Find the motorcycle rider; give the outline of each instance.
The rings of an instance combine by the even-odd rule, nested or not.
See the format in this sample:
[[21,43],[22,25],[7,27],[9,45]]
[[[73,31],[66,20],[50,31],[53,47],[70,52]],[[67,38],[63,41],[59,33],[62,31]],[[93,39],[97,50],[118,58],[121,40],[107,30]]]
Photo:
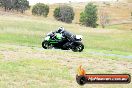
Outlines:
[[82,39],[82,37],[78,35],[75,35],[67,31],[62,27],[59,27],[57,31],[51,32],[49,32],[46,36],[46,37],[42,43],[42,46],[44,49],[57,48],[65,50],[69,50],[70,49],[75,52],[81,52],[84,48],[84,46],[81,41]]
[[55,31],[55,33],[59,33],[63,35],[62,36],[63,38],[67,38],[68,40],[69,41],[65,44],[63,46],[64,49],[68,49],[68,46],[72,44],[72,41],[73,43],[75,39],[75,35],[67,31],[62,27],[59,27],[57,31]]

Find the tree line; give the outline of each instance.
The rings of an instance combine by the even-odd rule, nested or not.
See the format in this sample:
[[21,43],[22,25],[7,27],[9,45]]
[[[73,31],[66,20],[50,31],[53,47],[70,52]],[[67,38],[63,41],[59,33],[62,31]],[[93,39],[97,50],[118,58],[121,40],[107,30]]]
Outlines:
[[5,11],[11,10],[15,10],[19,12],[24,13],[26,9],[27,10],[30,6],[29,5],[29,1],[25,0],[0,0],[0,7],[4,8]]
[[[94,28],[98,26],[98,24],[96,23],[98,19],[97,12],[97,6],[92,3],[88,3],[85,7],[84,13],[83,11],[80,15],[80,24],[84,25],[88,27],[92,27]],[[56,7],[54,11],[54,14],[53,15],[56,20],[68,23],[72,23],[72,22],[74,19],[75,14],[73,8],[67,5],[63,5],[63,6]],[[33,6],[32,13],[34,15],[42,16],[47,17],[47,16],[49,12],[49,6],[42,3],[37,3],[37,4]]]
[[[97,6],[92,3],[88,3],[85,7],[84,12],[83,10],[80,14],[80,24],[84,25],[88,27],[92,27],[94,28],[98,26],[97,21],[99,19],[100,19],[100,23],[103,28],[106,26],[109,21],[108,20],[108,14],[107,14],[103,12],[102,12],[100,17],[98,19],[97,10],[98,12]],[[63,5],[63,6],[56,7],[54,10],[54,14],[53,15],[56,20],[61,21],[67,23],[72,23],[72,22],[74,19],[75,14],[73,9],[72,7],[67,5]],[[26,0],[0,0],[0,6],[5,9],[5,11],[11,10],[15,10],[19,12],[24,13],[26,9],[27,10],[29,7],[30,9],[29,2]],[[50,10],[49,6],[43,3],[39,3],[35,4],[32,8],[32,14],[38,16],[42,16],[47,17],[47,16],[49,12],[49,8]]]

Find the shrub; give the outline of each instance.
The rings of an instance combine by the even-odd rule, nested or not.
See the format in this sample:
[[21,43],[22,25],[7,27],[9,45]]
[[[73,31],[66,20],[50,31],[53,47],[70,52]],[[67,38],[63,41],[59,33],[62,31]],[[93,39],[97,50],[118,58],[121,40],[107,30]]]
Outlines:
[[110,2],[103,2],[104,5],[109,6],[111,5]]
[[54,12],[54,16],[56,20],[68,23],[72,23],[72,21],[74,18],[74,12],[72,7],[68,6],[64,5],[66,6],[63,6],[55,8]]
[[29,1],[25,0],[0,0],[0,6],[3,7],[4,7],[5,11],[8,10],[16,10],[22,13],[24,13],[26,9],[27,10],[29,7],[30,9],[29,5]]
[[102,9],[102,11],[100,11],[99,15],[100,13],[99,17],[100,25],[103,27],[101,28],[105,28],[106,25],[109,25],[110,22],[109,15],[106,11]]
[[97,22],[96,24],[97,20],[97,17],[98,19],[97,14],[97,6],[95,5],[92,4],[94,3],[88,3],[85,7],[85,11],[80,14],[80,22],[81,24],[89,27],[93,27],[93,28],[97,27]]
[[60,7],[56,7],[58,8],[55,8],[54,13],[54,15],[55,19],[60,20]]
[[30,1],[24,0],[13,0],[15,1],[14,4],[16,5],[13,6],[16,10],[22,12],[20,13],[24,13],[26,9],[27,10],[29,7],[30,9],[29,2]]
[[33,6],[32,10],[32,14],[35,15],[47,17],[47,16],[49,12],[49,6],[42,3],[37,3],[37,4]]

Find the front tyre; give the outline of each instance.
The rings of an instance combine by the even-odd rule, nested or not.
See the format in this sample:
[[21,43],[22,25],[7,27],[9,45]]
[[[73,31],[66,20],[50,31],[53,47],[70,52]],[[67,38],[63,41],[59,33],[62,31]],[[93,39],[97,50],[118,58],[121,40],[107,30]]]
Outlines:
[[47,41],[43,41],[42,43],[42,47],[45,49],[49,49],[53,48],[51,44]]
[[84,48],[84,45],[80,42],[75,42],[73,45],[72,51],[77,52],[82,52]]

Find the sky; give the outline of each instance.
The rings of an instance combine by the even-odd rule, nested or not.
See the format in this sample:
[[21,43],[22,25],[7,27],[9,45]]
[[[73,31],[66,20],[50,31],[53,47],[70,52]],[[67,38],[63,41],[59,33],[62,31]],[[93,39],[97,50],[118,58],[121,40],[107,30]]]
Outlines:
[[35,3],[39,3],[39,2],[48,4],[59,3],[66,3],[70,1],[73,2],[82,2],[95,1],[117,1],[115,0],[28,0],[30,4],[30,5],[34,5]]

